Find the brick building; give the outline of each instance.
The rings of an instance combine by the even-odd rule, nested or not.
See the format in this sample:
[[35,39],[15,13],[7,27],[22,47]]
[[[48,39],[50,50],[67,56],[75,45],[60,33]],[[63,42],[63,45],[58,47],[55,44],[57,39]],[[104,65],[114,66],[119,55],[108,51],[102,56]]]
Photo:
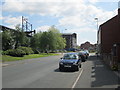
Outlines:
[[87,42],[84,43],[80,45],[81,50],[82,49],[86,49],[90,51],[95,51],[97,46],[97,44],[91,44],[91,43],[87,41]]
[[[120,7],[118,10],[118,15],[115,16],[104,23],[100,25],[98,32],[98,43],[97,41],[98,45],[98,54],[99,52],[102,59],[106,59],[107,62],[110,66],[111,62],[117,63],[118,60],[120,63]],[[110,57],[111,57],[111,61],[108,61],[107,58]]]
[[62,37],[66,39],[66,45],[65,49],[76,48],[77,44],[77,34],[75,33],[71,34],[63,34]]

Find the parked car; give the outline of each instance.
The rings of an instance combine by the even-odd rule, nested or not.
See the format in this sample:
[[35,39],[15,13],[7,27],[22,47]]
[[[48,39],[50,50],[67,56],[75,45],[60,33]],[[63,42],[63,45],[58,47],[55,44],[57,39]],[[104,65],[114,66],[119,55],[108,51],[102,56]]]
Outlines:
[[79,59],[80,57],[83,63],[84,62],[86,61],[86,53],[83,51],[82,51],[78,52]]
[[89,56],[89,51],[88,50],[84,50],[86,57],[87,60]]
[[59,70],[61,71],[65,69],[73,69],[77,71],[79,71],[79,68],[81,68],[81,60],[78,55],[78,53],[68,53],[64,54],[64,55],[61,59],[59,63]]
[[76,52],[78,50],[75,48],[69,48],[65,50],[70,51]]

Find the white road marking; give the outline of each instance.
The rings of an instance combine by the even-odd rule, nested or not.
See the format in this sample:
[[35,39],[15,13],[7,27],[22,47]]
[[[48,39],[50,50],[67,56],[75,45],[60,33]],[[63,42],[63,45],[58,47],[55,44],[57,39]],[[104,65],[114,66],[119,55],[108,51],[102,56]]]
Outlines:
[[72,90],[74,88],[78,81],[81,75],[82,75],[83,69],[82,69],[77,78],[72,86]]

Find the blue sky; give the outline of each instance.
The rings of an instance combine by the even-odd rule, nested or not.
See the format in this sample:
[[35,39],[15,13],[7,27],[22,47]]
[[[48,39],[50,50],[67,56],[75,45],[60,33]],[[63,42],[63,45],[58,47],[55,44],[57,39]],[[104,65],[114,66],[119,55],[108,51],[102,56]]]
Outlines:
[[2,22],[1,24],[8,27],[15,28],[13,27],[17,24],[21,24],[21,17],[23,16],[27,18],[30,23],[32,23],[33,27],[37,32],[42,31],[46,31],[48,30],[50,26],[55,25],[56,28],[60,30],[61,33],[77,33],[77,44],[79,45],[84,42],[87,41],[92,42],[90,43],[95,44],[97,40],[97,34],[96,21],[93,19],[97,17],[98,19],[98,23],[99,25],[103,23],[116,15],[117,15],[118,1],[120,0],[111,0],[108,2],[104,2],[104,0],[100,1],[101,0],[56,0],[27,0],[3,0],[4,3],[1,4],[0,7],[2,7],[2,14],[0,15],[0,19]]

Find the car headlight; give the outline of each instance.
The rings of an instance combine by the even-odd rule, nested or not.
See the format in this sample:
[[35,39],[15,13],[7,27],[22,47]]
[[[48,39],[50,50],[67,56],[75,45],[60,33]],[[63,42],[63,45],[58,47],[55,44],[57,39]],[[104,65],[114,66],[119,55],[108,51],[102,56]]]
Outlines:
[[63,65],[63,63],[61,61],[59,64]]

